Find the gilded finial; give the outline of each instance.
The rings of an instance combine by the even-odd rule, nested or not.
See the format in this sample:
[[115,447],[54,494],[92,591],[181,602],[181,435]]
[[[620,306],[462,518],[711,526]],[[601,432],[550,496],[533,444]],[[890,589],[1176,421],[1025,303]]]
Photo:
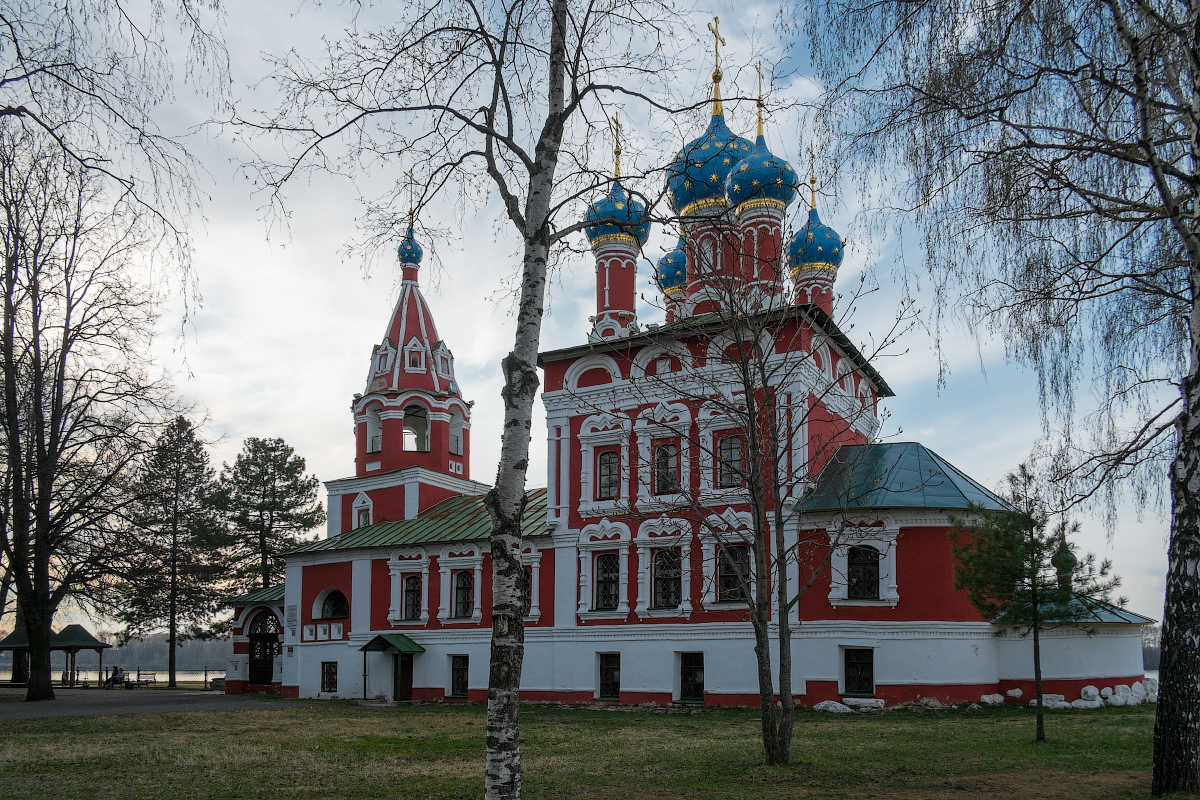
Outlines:
[[758,75],[757,117],[757,134],[760,138],[764,135],[763,118],[763,111],[764,107],[762,87],[762,75],[761,62],[757,62],[756,67]]
[[812,209],[816,210],[816,179],[815,175],[810,176],[811,196],[811,205]]
[[410,229],[413,225],[414,217],[414,191],[415,181],[413,176],[413,172],[410,169],[407,173],[410,200],[408,214]]
[[615,178],[620,178],[621,172],[620,158],[622,151],[620,144],[620,135],[622,127],[619,121],[619,112],[614,112],[614,155],[615,163],[614,174]]
[[713,116],[723,115],[723,110],[720,91],[720,83],[722,76],[719,64],[719,47],[726,44],[725,39],[719,34],[719,17],[714,16],[714,23],[707,24],[708,30],[714,35],[714,70],[713,75],[714,93]]

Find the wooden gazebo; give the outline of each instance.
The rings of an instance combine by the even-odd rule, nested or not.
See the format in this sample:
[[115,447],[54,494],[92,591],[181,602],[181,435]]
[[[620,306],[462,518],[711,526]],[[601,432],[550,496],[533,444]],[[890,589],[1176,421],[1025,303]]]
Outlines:
[[[103,679],[103,650],[113,646],[96,639],[86,628],[78,624],[72,624],[51,635],[50,651],[60,650],[68,654],[68,688],[75,688],[76,662],[77,653],[82,650],[95,650],[99,655],[100,663],[98,675]],[[28,678],[28,664],[29,642],[26,629],[22,621],[7,637],[0,641],[0,651],[8,650],[13,652],[13,666],[10,684],[25,684]]]

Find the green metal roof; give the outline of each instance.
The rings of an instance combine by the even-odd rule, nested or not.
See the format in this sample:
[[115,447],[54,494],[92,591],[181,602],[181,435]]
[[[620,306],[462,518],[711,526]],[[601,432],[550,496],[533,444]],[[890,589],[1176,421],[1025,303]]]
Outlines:
[[274,602],[282,602],[284,598],[284,584],[257,589],[232,598],[226,601],[226,606],[247,606],[255,603]]
[[[484,504],[484,496],[457,496],[439,503],[414,519],[379,523],[334,536],[303,544],[288,553],[293,554],[373,547],[384,547],[486,540],[491,530],[491,522]],[[533,536],[545,533],[546,519],[546,488],[530,490],[523,520],[523,536]]]
[[[721,312],[709,312],[704,314],[688,317],[625,337],[619,337],[543,352],[538,355],[538,366],[544,366],[545,362],[577,357],[593,352],[610,352],[620,350],[629,350],[658,342],[665,338],[685,338],[690,335],[712,335],[715,331],[731,322],[730,314]],[[894,392],[870,362],[842,332],[832,317],[816,304],[799,304],[764,310],[753,315],[761,325],[781,321],[793,316],[806,316],[836,343],[849,359],[871,379],[881,398],[894,397]]]
[[0,641],[0,650],[10,650],[29,649],[29,644],[27,631],[23,621],[16,625],[13,631]]
[[425,652],[424,648],[403,634],[382,634],[376,636],[359,650],[363,652],[385,652],[393,647],[400,652],[409,652],[416,653]]
[[872,508],[925,508],[966,510],[972,502],[992,510],[1009,510],[1008,504],[935,453],[918,443],[867,444],[841,446],[822,470],[815,485],[799,506],[800,512],[833,512]]
[[[1047,624],[1076,624],[1080,625],[1097,624],[1134,624],[1138,625],[1153,624],[1154,620],[1100,600],[1084,598],[1074,595],[1071,601],[1068,613],[1059,618],[1055,606],[1038,604]],[[995,624],[1004,625],[1001,617],[991,621]]]

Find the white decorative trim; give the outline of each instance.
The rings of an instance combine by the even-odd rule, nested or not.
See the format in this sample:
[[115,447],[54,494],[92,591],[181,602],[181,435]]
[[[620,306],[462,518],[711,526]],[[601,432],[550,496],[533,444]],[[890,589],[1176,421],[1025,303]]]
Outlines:
[[[483,549],[480,545],[473,543],[447,545],[438,556],[440,580],[440,599],[438,618],[443,625],[452,624],[479,623],[482,619],[482,604],[481,600]],[[451,578],[454,570],[473,569],[473,612],[471,618],[458,618],[450,616],[453,612]],[[450,552],[457,552],[463,555],[451,557]]]
[[[579,555],[579,595],[577,613],[581,619],[623,619],[628,616],[628,558],[631,535],[628,525],[603,518],[599,523],[586,526],[581,530],[577,547]],[[592,570],[595,552],[617,550],[619,563],[619,591],[618,606],[616,610],[594,611],[595,600],[592,577]]]
[[[415,335],[404,348],[403,367],[404,372],[409,373],[424,373],[428,371],[426,365],[427,352],[425,346]],[[410,355],[414,353],[419,354],[420,360],[420,365],[416,367],[410,365]]]
[[523,617],[526,622],[537,622],[540,618],[540,569],[542,554],[534,544],[526,543],[522,549],[521,559],[523,567],[528,566],[531,570],[531,584],[529,589],[530,597],[530,612]]
[[[664,516],[644,522],[639,528],[636,542],[638,558],[638,596],[635,612],[640,618],[653,617],[680,617],[689,618],[693,612],[691,596],[691,556],[692,544],[691,525],[686,519]],[[650,603],[653,591],[652,568],[652,556],[656,549],[680,549],[681,563],[681,605],[674,609],[651,608]]]
[[[388,561],[390,584],[390,603],[387,620],[394,625],[427,623],[429,618],[429,608],[428,599],[430,559],[423,547],[413,547],[394,550]],[[421,607],[419,620],[403,619],[404,608],[403,585],[405,575],[420,574],[421,583]]]
[[727,508],[722,514],[708,516],[698,532],[702,550],[703,592],[701,603],[705,610],[718,610],[731,607],[746,607],[745,601],[718,601],[718,547],[729,544],[743,544],[751,548],[749,592],[754,597],[753,518],[750,512]]
[[[897,560],[896,555],[900,527],[889,516],[881,522],[863,529],[847,524],[842,543],[834,549],[830,561],[830,588],[828,599],[831,606],[858,606],[895,607],[899,600],[896,569]],[[879,553],[879,600],[849,599],[848,594],[848,552],[850,547],[873,546]]]
[[368,518],[367,525],[373,524],[373,502],[370,497],[366,492],[359,492],[352,505],[352,530],[361,527],[359,517],[359,512],[365,509],[368,513]]
[[563,386],[565,390],[572,391],[579,389],[577,382],[584,373],[596,368],[603,369],[608,373],[613,384],[623,380],[619,366],[615,359],[605,354],[592,354],[576,361],[569,366],[564,375]]
[[[660,403],[641,412],[634,424],[638,450],[638,463],[637,468],[638,490],[637,506],[639,511],[660,511],[673,509],[687,503],[689,498],[686,492],[691,477],[691,415],[689,409],[681,403]],[[651,448],[654,439],[679,438],[679,479],[681,491],[673,494],[657,495],[653,493],[654,460]]]
[[[606,412],[588,417],[583,423],[578,436],[582,459],[580,474],[580,501],[577,512],[584,517],[599,517],[629,509],[629,440],[632,421],[627,415]],[[618,498],[611,500],[595,500],[594,479],[597,446],[620,445],[618,473]]]
[[330,495],[343,495],[355,492],[376,490],[411,484],[423,484],[470,496],[478,496],[486,493],[492,487],[479,482],[451,476],[421,467],[415,466],[396,471],[391,471],[377,475],[352,477],[327,481],[325,485]]

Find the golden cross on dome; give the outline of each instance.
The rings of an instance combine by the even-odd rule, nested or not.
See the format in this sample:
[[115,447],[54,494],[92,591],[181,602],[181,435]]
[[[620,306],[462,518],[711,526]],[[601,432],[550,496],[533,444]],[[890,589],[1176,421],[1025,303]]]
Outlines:
[[726,44],[726,40],[719,34],[719,17],[714,16],[714,22],[707,25],[708,29],[714,36],[714,71],[713,75],[714,89],[714,101],[713,112],[714,116],[723,114],[720,91],[720,82],[722,75],[719,64],[719,47]]
[[811,195],[811,206],[815,211],[816,207],[816,179],[815,174],[810,177]]
[[756,65],[758,77],[757,117],[757,136],[764,136],[763,119],[763,110],[764,106],[762,88],[762,77],[761,60]]
[[408,217],[409,215],[409,226],[412,227],[414,216],[414,192],[415,182],[412,170],[407,171],[408,186],[410,199]]
[[615,112],[613,120],[614,134],[614,152],[615,162],[614,177],[619,178],[621,174],[620,161],[620,157],[622,152],[620,144],[620,136],[622,127],[619,121],[619,112]]

